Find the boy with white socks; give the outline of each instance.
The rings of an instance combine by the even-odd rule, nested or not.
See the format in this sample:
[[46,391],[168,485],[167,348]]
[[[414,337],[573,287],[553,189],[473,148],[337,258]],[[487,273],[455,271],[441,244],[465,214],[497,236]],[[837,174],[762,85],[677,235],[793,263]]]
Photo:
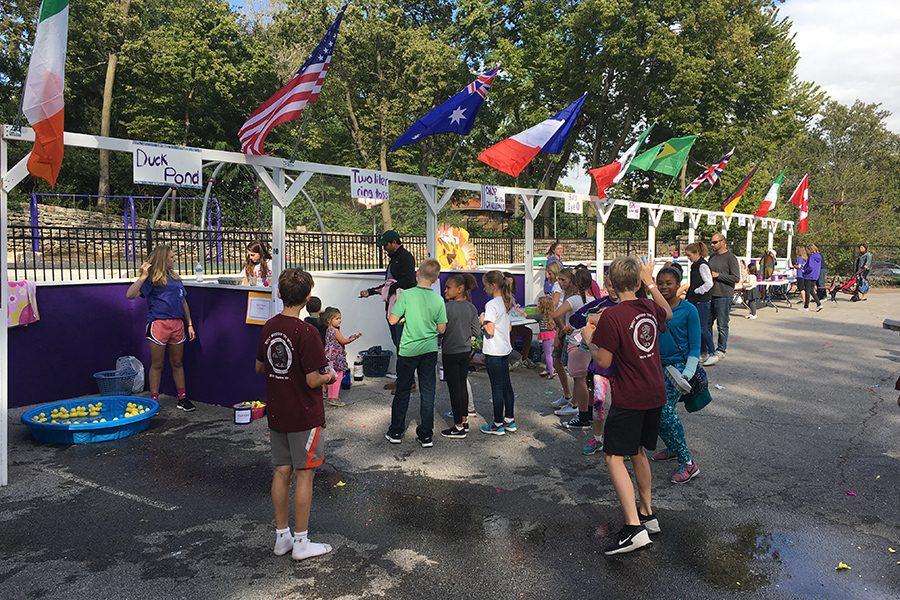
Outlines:
[[[284,310],[269,320],[263,328],[256,360],[256,373],[266,375],[267,397],[267,416],[270,433],[274,471],[271,489],[276,529],[274,553],[280,556],[291,552],[294,560],[301,560],[325,554],[333,550],[329,544],[311,542],[308,538],[308,526],[315,469],[323,463],[324,407],[321,386],[335,382],[335,374],[329,367],[318,330],[300,318],[300,312],[307,303],[314,283],[310,274],[298,269],[287,269],[279,276],[278,293],[284,304]],[[295,518],[295,532],[293,536],[288,525],[291,475],[296,473],[296,487],[294,496]]]

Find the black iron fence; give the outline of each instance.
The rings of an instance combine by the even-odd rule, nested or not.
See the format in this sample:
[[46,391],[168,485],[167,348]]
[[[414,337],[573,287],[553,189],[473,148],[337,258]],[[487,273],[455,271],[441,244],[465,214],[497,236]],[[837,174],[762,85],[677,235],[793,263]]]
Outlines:
[[[198,263],[206,276],[236,275],[243,269],[247,244],[254,239],[271,246],[271,232],[251,229],[229,229],[216,232],[196,229],[177,229],[149,230],[84,226],[72,227],[9,225],[8,266],[11,279],[41,281],[85,281],[136,277],[141,264],[152,248],[160,244],[170,245],[175,251],[178,272],[185,276],[192,275]],[[376,244],[376,236],[363,234],[288,232],[286,236],[285,261],[288,266],[316,270],[350,270],[383,269],[386,264],[385,254]],[[495,237],[471,237],[479,265],[521,263],[525,249],[525,240],[499,235]],[[564,240],[566,261],[572,263],[591,260],[595,257],[595,241],[591,238]],[[647,240],[606,240],[605,252],[607,260],[623,254],[647,254]],[[426,255],[425,236],[403,236],[404,244],[420,262]],[[552,240],[536,239],[534,245],[534,256],[542,256]],[[667,249],[661,243],[656,252],[662,257]]]

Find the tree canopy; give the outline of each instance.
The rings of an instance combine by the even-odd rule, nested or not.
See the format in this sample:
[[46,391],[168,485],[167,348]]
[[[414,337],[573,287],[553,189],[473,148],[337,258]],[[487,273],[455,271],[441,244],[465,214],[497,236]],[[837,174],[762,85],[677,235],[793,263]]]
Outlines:
[[[700,134],[684,171],[676,180],[660,174],[633,173],[613,192],[624,197],[715,209],[756,162],[762,165],[738,211],[751,212],[781,169],[787,173],[776,216],[795,219],[795,210],[785,199],[804,172],[811,178],[811,235],[827,243],[850,243],[863,237],[892,242],[898,229],[898,136],[885,128],[886,111],[873,104],[842,105],[829,99],[813,82],[800,81],[794,71],[799,57],[788,20],[779,15],[776,0],[356,0],[349,6],[320,101],[309,108],[297,155],[303,160],[441,176],[459,147],[448,177],[505,184],[558,186],[566,170],[607,164],[648,124],[657,123],[650,144],[675,136]],[[66,81],[66,129],[99,134],[106,62],[115,50],[119,61],[113,92],[111,134],[158,142],[238,150],[237,130],[249,114],[300,66],[334,17],[340,0],[289,0],[253,4],[254,10],[240,11],[225,0],[132,0],[124,17],[120,0],[84,0],[72,3]],[[480,150],[553,114],[586,91],[590,95],[560,156],[540,155],[515,181],[475,160]],[[503,70],[467,139],[444,134],[389,153],[388,147],[414,120],[467,84],[477,73],[499,63]],[[9,0],[0,7],[0,120],[14,120],[34,32],[38,0]],[[316,178],[308,187],[332,230],[370,231],[373,214],[351,203],[345,182]],[[232,226],[258,221],[252,176],[232,168],[223,174],[221,191],[234,208],[226,213]],[[415,191],[398,186],[381,215],[381,224],[416,234],[425,229],[421,201]],[[56,191],[90,193],[97,189],[98,167],[96,153],[68,151]],[[737,150],[718,187],[681,199],[681,185],[732,147]],[[162,193],[160,189],[139,189],[132,183],[128,156],[111,157],[109,186],[112,193]],[[302,124],[298,121],[275,128],[266,145],[273,154],[290,157]],[[301,203],[289,213],[290,224],[314,225],[310,207]],[[628,230],[636,224],[616,221],[612,229]],[[28,185],[41,192],[44,184],[29,180]]]

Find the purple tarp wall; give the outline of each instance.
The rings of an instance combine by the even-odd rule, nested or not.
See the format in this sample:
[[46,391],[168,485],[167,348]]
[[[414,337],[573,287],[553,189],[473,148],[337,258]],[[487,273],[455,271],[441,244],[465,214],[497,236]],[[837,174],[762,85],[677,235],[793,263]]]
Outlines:
[[[147,308],[144,299],[129,300],[125,299],[126,283],[101,283],[39,286],[37,296],[41,320],[31,326],[11,328],[9,332],[9,380],[10,406],[16,407],[97,393],[93,372],[115,368],[116,358],[125,355],[137,356],[149,369],[150,359],[145,333]],[[239,401],[265,397],[264,380],[254,372],[255,354],[261,327],[246,324],[247,291],[215,287],[187,286],[188,300],[198,339],[187,344],[184,360],[188,395],[196,401],[229,406]],[[475,274],[479,286],[474,293],[473,301],[480,312],[488,299],[481,288],[481,274]],[[162,393],[175,394],[170,369],[166,364],[162,381]],[[521,305],[524,295],[524,277],[516,275],[517,300]],[[443,285],[447,273],[440,276]],[[380,322],[372,326],[387,326]]]

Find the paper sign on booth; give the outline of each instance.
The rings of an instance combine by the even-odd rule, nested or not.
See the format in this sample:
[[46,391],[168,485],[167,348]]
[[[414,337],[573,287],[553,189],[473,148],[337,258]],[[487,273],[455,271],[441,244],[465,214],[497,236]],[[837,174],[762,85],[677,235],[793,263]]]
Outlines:
[[679,223],[684,222],[684,211],[682,207],[676,207],[674,211],[674,222],[675,222]]
[[564,210],[566,213],[579,214],[579,215],[583,214],[583,197],[576,194],[567,194],[565,197],[565,205]]
[[627,218],[633,220],[640,220],[640,207],[636,202],[630,201],[627,207]]
[[707,225],[715,226],[716,222],[717,219],[715,214],[708,214],[707,217]]
[[483,184],[481,187],[481,206],[482,210],[499,211],[506,211],[505,190],[501,187]]
[[202,189],[203,185],[202,176],[202,158],[200,149],[145,142],[131,141],[133,158],[133,180],[135,184],[156,185],[168,187]]
[[738,218],[738,225],[741,226],[745,226],[746,224],[746,217],[742,215],[739,215]]
[[363,169],[351,169],[350,184],[351,182],[351,197],[356,198],[358,202],[369,207],[376,206],[389,200],[389,181],[386,175],[378,171]]

